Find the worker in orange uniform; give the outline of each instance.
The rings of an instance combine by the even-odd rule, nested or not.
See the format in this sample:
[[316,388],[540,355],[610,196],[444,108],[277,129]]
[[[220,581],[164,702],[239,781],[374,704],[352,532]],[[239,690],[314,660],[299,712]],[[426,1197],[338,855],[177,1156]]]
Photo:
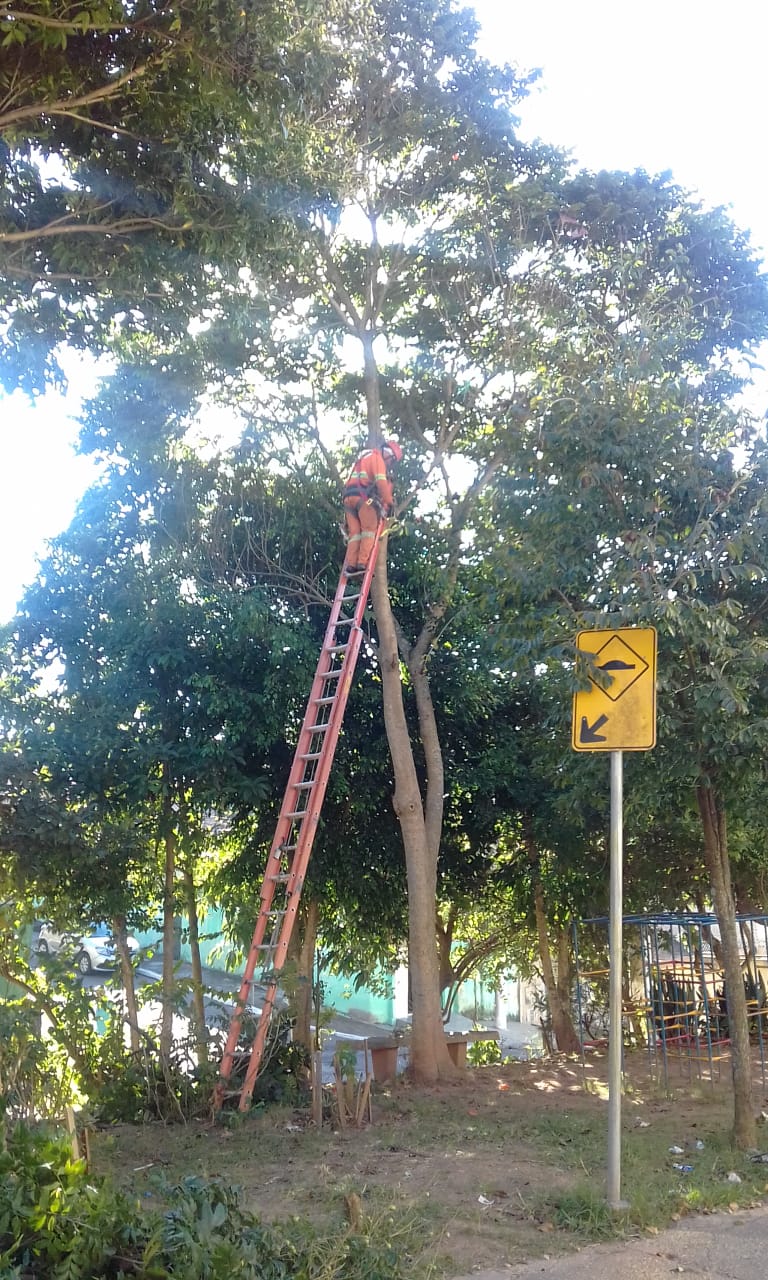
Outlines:
[[402,449],[395,440],[384,441],[380,449],[368,449],[359,456],[346,483],[343,498],[348,539],[347,560],[345,567],[347,573],[364,572],[373,550],[379,520],[392,514],[394,498],[390,472],[391,466],[402,459]]

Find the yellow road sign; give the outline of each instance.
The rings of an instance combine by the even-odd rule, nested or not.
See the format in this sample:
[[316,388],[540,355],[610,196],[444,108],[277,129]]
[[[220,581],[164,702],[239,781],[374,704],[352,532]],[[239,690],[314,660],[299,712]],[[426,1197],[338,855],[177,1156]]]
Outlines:
[[575,751],[640,751],[654,748],[656,739],[656,632],[654,628],[624,628],[620,629],[579,632],[577,638],[577,650],[591,657],[595,670],[605,676],[605,688],[592,679],[588,690],[575,692],[573,701],[572,744]]

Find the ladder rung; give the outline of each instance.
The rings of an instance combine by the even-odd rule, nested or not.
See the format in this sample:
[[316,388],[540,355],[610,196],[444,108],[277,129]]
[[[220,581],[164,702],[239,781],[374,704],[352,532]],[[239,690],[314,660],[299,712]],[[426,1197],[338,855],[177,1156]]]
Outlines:
[[345,652],[349,649],[349,643],[344,644],[339,644],[327,647],[326,652],[334,653]]
[[326,723],[322,724],[316,724],[308,727],[309,732],[313,733],[318,732],[323,732],[327,731],[330,727],[330,723]]
[[280,883],[287,883],[292,877],[292,873],[282,873],[271,874],[267,874],[265,878],[271,882]]
[[309,780],[292,784],[296,790],[308,790],[315,786],[316,780]]
[[337,679],[343,674],[343,668],[339,668],[322,673],[321,678],[322,680]]
[[302,760],[309,761],[321,759],[323,752],[316,752],[314,753],[303,753],[298,757]]
[[339,617],[336,622],[335,626],[351,626],[355,625],[355,621],[354,617],[352,618],[343,617]]
[[296,820],[305,818],[309,814],[309,810],[305,810],[303,811],[298,811],[287,813],[283,816],[292,820]]
[[336,695],[334,695],[317,698],[312,700],[313,705],[327,705],[332,703],[336,701]]

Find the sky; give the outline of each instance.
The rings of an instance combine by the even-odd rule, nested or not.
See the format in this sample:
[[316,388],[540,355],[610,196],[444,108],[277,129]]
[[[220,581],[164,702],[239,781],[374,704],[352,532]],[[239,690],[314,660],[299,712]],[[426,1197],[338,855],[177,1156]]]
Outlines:
[[[521,0],[475,0],[474,7],[481,24],[480,50],[485,56],[543,72],[528,101],[520,106],[520,135],[567,147],[577,163],[593,169],[644,169],[652,174],[670,170],[677,181],[708,205],[725,206],[762,255],[768,256],[768,187],[763,170],[766,128],[765,51],[768,46],[768,0],[731,0],[727,6],[702,4],[700,0],[643,0],[642,4],[618,0],[547,0],[543,5]],[[74,455],[78,411],[90,380],[74,369],[68,396],[49,393],[33,409],[20,394],[0,402],[0,623],[10,617],[25,585],[34,578],[37,555],[44,553],[44,543],[68,525],[79,497],[94,473],[90,464]]]
[[524,69],[541,68],[542,76],[521,112],[523,137],[534,137],[569,148],[576,161],[590,168],[643,169],[652,174],[671,169],[676,180],[710,204],[727,206],[738,225],[751,231],[753,244],[763,255],[768,249],[768,188],[763,169],[766,126],[765,59],[768,42],[768,4],[763,0],[732,0],[726,5],[708,5],[700,0],[643,0],[642,4],[618,0],[551,0],[539,5],[519,0],[475,0],[474,8],[482,26],[480,49],[487,57],[505,59]]

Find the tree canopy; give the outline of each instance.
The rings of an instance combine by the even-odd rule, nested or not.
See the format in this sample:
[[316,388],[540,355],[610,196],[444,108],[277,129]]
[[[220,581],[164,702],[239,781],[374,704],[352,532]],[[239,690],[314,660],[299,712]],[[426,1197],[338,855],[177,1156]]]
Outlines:
[[[738,403],[768,325],[768,290],[762,266],[724,212],[702,208],[667,175],[576,171],[554,148],[519,141],[514,112],[530,78],[477,56],[475,19],[449,0],[373,0],[369,6],[150,4],[70,8],[43,0],[0,13],[5,41],[0,259],[8,383],[36,389],[55,373],[59,342],[109,353],[114,363],[83,418],[81,442],[106,468],[24,602],[7,650],[8,757],[32,785],[40,821],[59,802],[65,851],[77,806],[119,823],[151,813],[165,834],[212,811],[228,814],[236,853],[218,883],[245,910],[285,773],[342,549],[337,497],[352,450],[392,432],[404,445],[396,518],[381,552],[370,627],[308,885],[326,907],[325,936],[346,962],[368,966],[409,937],[416,1062],[425,1079],[450,1072],[438,1004],[458,904],[509,915],[539,936],[604,900],[605,806],[594,794],[598,763],[571,759],[566,731],[577,629],[610,625],[656,625],[660,635],[659,750],[634,764],[629,893],[639,905],[697,897],[705,864],[723,926],[734,923],[724,811],[736,807],[740,850],[759,829],[764,740],[765,446],[759,424]],[[215,407],[241,429],[237,445],[216,449],[208,419]],[[44,666],[56,679],[44,693],[34,684]],[[653,869],[664,846],[664,889]]]

